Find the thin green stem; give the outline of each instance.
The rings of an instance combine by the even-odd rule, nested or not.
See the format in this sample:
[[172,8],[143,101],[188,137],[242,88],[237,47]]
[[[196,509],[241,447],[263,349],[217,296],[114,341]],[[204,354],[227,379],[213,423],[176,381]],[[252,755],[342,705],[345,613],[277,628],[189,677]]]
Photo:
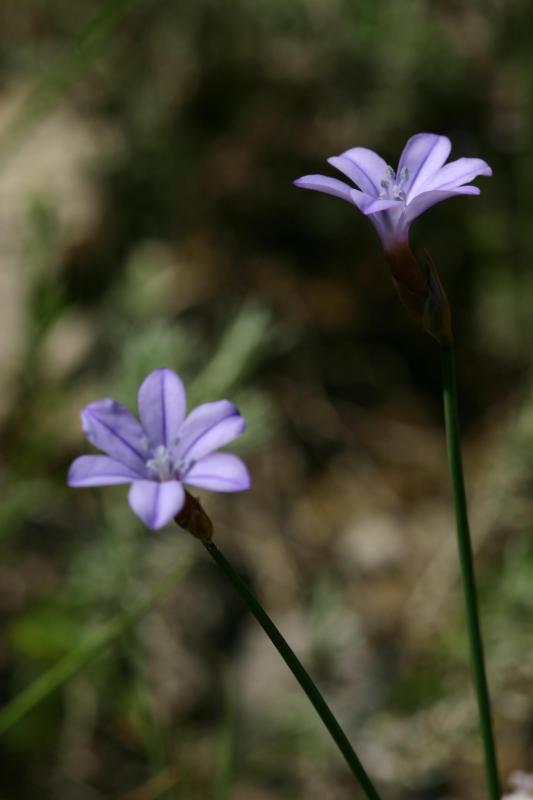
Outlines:
[[347,737],[316,686],[299,660],[273,622],[242,579],[234,570],[220,550],[211,542],[203,542],[208,552],[227,577],[237,591],[297,680],[320,717],[346,761],[350,769],[369,800],[379,800],[379,796],[374,786],[353,749]]
[[485,668],[483,646],[477,600],[477,594],[463,474],[453,344],[442,346],[443,397],[447,444],[457,531],[457,537],[465,603],[467,627],[470,644],[471,666],[478,707],[480,727],[483,743],[487,786],[490,800],[500,800],[501,794],[496,752],[491,717],[490,700]]

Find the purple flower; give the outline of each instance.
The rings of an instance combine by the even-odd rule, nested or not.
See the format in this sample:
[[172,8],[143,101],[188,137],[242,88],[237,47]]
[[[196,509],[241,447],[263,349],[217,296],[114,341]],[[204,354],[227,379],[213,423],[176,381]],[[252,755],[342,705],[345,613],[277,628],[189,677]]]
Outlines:
[[462,158],[445,164],[451,149],[451,141],[446,137],[428,133],[419,133],[410,138],[404,148],[396,171],[372,150],[360,147],[350,149],[338,156],[329,158],[328,162],[352,181],[358,189],[341,180],[320,175],[307,175],[294,181],[296,186],[337,196],[353,204],[370,219],[381,239],[385,251],[390,252],[407,245],[409,228],[413,220],[434,204],[457,195],[476,195],[480,193],[479,188],[467,184],[480,175],[492,176],[492,170],[485,161],[475,158]]
[[77,488],[130,483],[129,504],[133,511],[151,529],[160,529],[181,511],[185,501],[185,491],[182,484],[223,492],[247,490],[251,484],[249,473],[244,463],[236,455],[214,452],[244,432],[245,421],[233,404],[225,400],[202,404],[186,415],[186,396],[182,381],[172,370],[161,368],[149,374],[138,391],[139,423],[127,408],[111,399],[102,399],[88,405],[81,413],[82,428],[89,441],[108,455],[87,455],[77,458],[70,467],[67,481],[69,486]]

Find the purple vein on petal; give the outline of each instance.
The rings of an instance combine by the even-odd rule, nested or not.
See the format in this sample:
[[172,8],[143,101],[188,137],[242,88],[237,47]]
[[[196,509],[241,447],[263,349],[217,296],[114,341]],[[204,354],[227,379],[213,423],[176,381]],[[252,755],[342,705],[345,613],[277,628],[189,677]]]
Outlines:
[[[451,150],[451,141],[446,137],[434,134],[422,133],[415,135],[408,140],[401,155],[398,167],[399,175],[405,166],[410,172],[406,183],[408,199],[418,193],[417,180],[421,185],[444,164]],[[434,161],[434,165],[427,169],[431,161]],[[423,180],[418,180],[423,174]]]
[[178,481],[157,482],[145,480],[141,480],[132,483],[129,494],[129,500],[130,506],[134,512],[149,528],[154,529],[160,528],[172,519],[182,506],[185,498],[184,490]]
[[317,174],[307,175],[297,179],[293,183],[297,187],[316,191],[332,195],[351,203],[350,194],[352,187],[336,178],[325,176]]
[[[227,401],[219,401],[211,403],[206,403],[193,410],[183,424],[180,443],[178,449],[182,458],[199,458],[221,447],[242,433],[245,427],[245,421],[234,404]],[[207,450],[201,447],[202,439],[209,440],[210,433],[216,440],[209,442]],[[215,438],[218,427],[219,439]],[[192,432],[192,440],[187,438]],[[200,451],[194,452],[199,447]]]
[[162,445],[168,446],[177,435],[184,416],[186,403],[185,390],[180,378],[171,370],[167,368],[160,368],[149,374],[142,383],[138,393],[137,401],[141,422],[152,447]]
[[165,373],[161,370],[160,379],[161,386],[160,389],[160,411],[161,417],[162,435],[162,439],[163,443],[167,443],[167,420],[166,416],[165,393]]
[[72,487],[83,487],[100,486],[132,482],[136,480],[143,479],[145,475],[118,461],[108,456],[92,455],[81,455],[70,466],[67,478],[67,484]]
[[359,165],[345,156],[341,156],[331,157],[327,159],[328,163],[347,177],[365,193],[373,197],[377,197],[377,192],[375,184],[371,178]]
[[377,197],[380,192],[381,181],[386,177],[387,167],[385,160],[374,151],[363,147],[355,147],[347,150],[342,153],[340,157],[347,159],[360,169],[369,182],[372,188],[371,194]]
[[158,507],[160,498],[160,494],[161,484],[155,484],[155,488],[154,501],[152,511],[152,526],[155,526],[157,519]]
[[229,453],[213,453],[202,458],[194,464],[183,480],[188,484],[215,491],[242,491],[251,487],[251,480],[248,470],[244,462],[238,457]]
[[[95,414],[90,411],[90,407],[88,407],[83,410],[82,415],[86,415],[93,421],[104,428],[111,436],[115,438],[128,449],[144,463],[145,455],[142,451],[137,448],[108,423],[103,420]],[[90,432],[85,431],[90,441]],[[104,449],[97,445],[100,449]]]

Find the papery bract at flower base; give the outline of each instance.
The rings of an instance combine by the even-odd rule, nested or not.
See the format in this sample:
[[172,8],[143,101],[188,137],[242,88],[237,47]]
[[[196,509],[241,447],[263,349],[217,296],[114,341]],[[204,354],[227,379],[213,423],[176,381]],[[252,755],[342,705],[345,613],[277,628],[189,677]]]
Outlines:
[[[486,162],[477,158],[462,158],[445,164],[452,146],[447,137],[429,133],[419,133],[410,138],[404,148],[396,171],[375,152],[363,147],[352,148],[338,156],[329,158],[328,162],[354,183],[357,188],[344,181],[321,175],[306,175],[294,181],[296,186],[333,195],[353,204],[371,221],[382,242],[392,274],[403,301],[411,315],[419,320],[438,339],[437,326],[431,331],[432,321],[427,319],[428,312],[425,306],[431,286],[427,270],[421,267],[410,250],[408,238],[411,223],[432,205],[458,195],[479,195],[480,189],[468,184],[479,175],[491,176],[493,172]],[[434,307],[445,300],[444,294],[439,298],[430,298],[429,306]],[[448,316],[446,309],[439,309],[439,318]]]
[[244,463],[236,455],[214,452],[242,434],[246,422],[233,404],[225,400],[200,405],[186,416],[186,396],[182,381],[173,371],[163,368],[150,373],[138,391],[139,422],[128,409],[111,399],[104,399],[89,404],[81,413],[82,427],[89,441],[107,455],[87,455],[77,458],[70,467],[67,481],[69,486],[78,488],[130,483],[129,502],[132,509],[150,529],[160,529],[180,512],[185,502],[184,484],[215,491],[232,492],[248,489],[251,484],[249,473]]

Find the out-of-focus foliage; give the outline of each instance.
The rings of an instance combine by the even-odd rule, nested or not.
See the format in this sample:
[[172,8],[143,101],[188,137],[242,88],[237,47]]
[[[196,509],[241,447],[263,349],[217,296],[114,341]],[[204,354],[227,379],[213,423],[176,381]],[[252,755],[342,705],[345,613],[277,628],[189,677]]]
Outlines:
[[68,463],[86,447],[79,428],[78,410],[88,401],[110,395],[133,407],[139,379],[162,363],[181,372],[188,385],[191,404],[226,396],[236,401],[250,423],[241,447],[253,470],[254,490],[240,497],[205,495],[221,545],[230,552],[320,684],[384,796],[483,797],[483,778],[468,667],[440,411],[438,355],[434,343],[409,324],[393,292],[376,237],[358,212],[334,198],[296,191],[290,181],[303,173],[329,171],[324,158],[358,144],[376,149],[394,163],[407,137],[422,129],[450,135],[455,156],[483,156],[495,170],[479,198],[461,198],[432,209],[412,227],[415,247],[429,249],[441,272],[454,312],[469,491],[502,771],[531,768],[532,693],[531,624],[533,437],[533,272],[532,9],[527,0],[293,0],[219,0],[3,1],[0,11],[0,347],[0,583],[2,700],[6,702],[150,589],[176,560],[191,556],[191,570],[154,610],[4,734],[0,796],[10,800],[74,800],[174,798],[343,800],[354,795],[351,779],[285,668],[194,542],[176,529],[148,536],[127,508],[124,487],[71,492],[64,485]]

